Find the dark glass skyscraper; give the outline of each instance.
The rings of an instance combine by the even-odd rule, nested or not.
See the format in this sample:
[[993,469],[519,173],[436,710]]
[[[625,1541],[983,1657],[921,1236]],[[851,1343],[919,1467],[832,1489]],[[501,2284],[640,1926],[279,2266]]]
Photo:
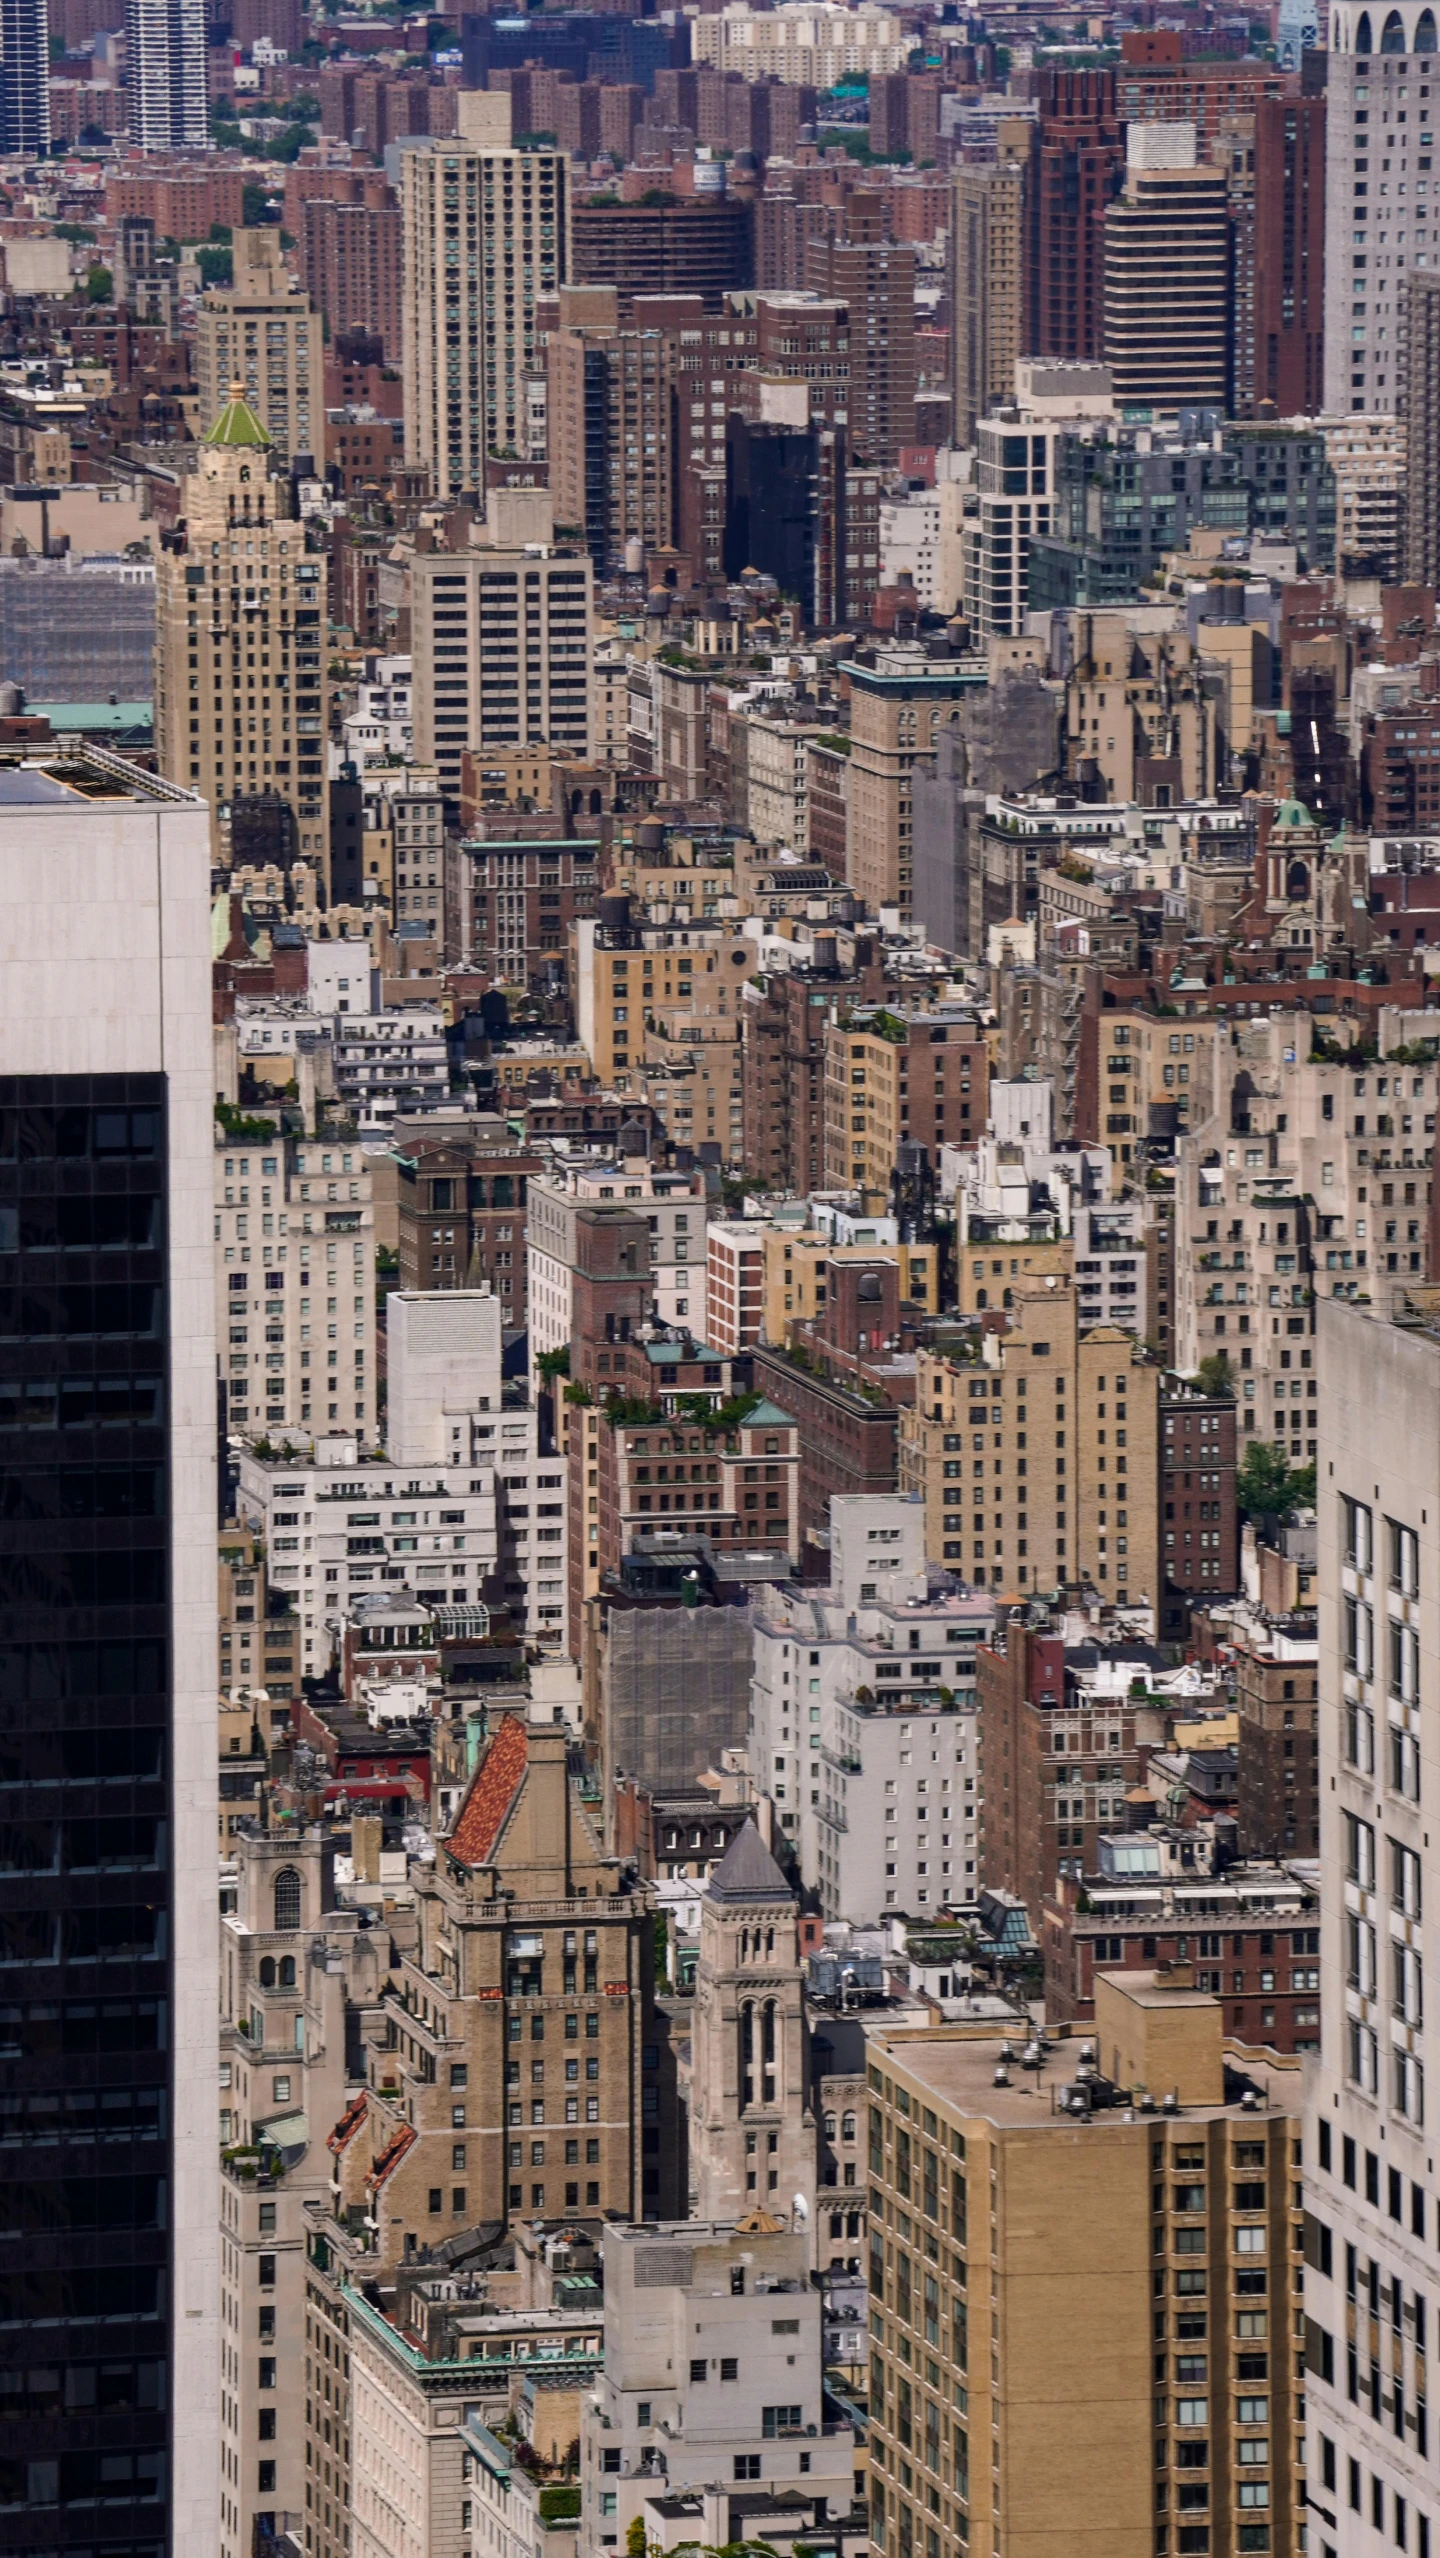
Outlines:
[[210,1354],[196,1248],[205,1241],[198,1105],[208,824],[200,805],[104,758],[37,769],[0,761],[0,888],[8,923],[0,964],[0,2549],[73,2558],[161,2558],[215,2544],[215,1828],[200,1758],[206,1548],[213,1555],[213,1462],[199,1368]]
[[48,151],[51,137],[49,106],[49,32],[47,0],[0,0],[0,39],[3,43],[3,63],[0,67],[0,149],[9,154],[39,155]]

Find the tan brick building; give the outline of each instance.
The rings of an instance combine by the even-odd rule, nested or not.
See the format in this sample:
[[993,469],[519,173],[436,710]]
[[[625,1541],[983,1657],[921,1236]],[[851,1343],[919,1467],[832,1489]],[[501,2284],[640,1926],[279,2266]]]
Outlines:
[[334,2135],[341,2197],[374,2218],[378,2261],[387,2267],[466,2229],[502,2229],[515,2217],[649,2217],[675,2209],[676,2140],[653,1992],[653,1910],[647,1891],[621,1892],[617,1862],[603,1856],[588,1813],[568,1781],[564,1730],[529,1727],[512,1714],[501,1719],[433,1869],[418,1881],[418,1947],[401,1959],[382,1996],[384,2030],[372,2039],[368,2084]]
[[871,2546],[885,2558],[1030,2558],[1062,2547],[1069,2558],[1166,2558],[1203,2547],[1214,2558],[1261,2550],[1292,2558],[1304,2528],[1303,2405],[1293,2340],[1300,2285],[1299,2065],[1256,2072],[1258,2094],[1227,2105],[1220,2006],[1181,1967],[1097,1977],[1094,2028],[1100,2070],[1085,2070],[1076,2038],[1020,2069],[994,2034],[964,2026],[868,2035]]
[[1162,1591],[1159,1520],[1159,1368],[1135,1337],[1109,1325],[1080,1331],[1073,1283],[1061,1277],[1015,1280],[1010,1331],[983,1336],[983,1361],[919,1352],[916,1402],[901,1415],[900,1488],[925,1495],[927,1555],[975,1581],[1022,1595],[1087,1580],[1105,1597],[1159,1600]]

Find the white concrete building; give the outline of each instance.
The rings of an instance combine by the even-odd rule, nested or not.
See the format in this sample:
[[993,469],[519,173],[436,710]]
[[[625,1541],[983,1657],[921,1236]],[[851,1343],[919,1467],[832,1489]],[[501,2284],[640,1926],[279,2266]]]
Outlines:
[[230,1429],[313,1445],[316,1436],[339,1432],[371,1444],[376,1428],[373,1205],[369,1160],[354,1141],[276,1138],[267,1141],[217,1142],[214,1153],[215,1320]]
[[1406,389],[1407,273],[1436,255],[1429,224],[1427,131],[1433,116],[1435,19],[1425,0],[1384,0],[1376,7],[1359,0],[1332,0],[1327,41],[1325,304],[1325,407],[1328,414],[1403,415]]
[[771,12],[753,11],[748,0],[732,1],[694,28],[694,59],[754,81],[770,77],[829,90],[847,76],[905,70],[910,49],[891,12],[867,0],[854,9],[839,5],[839,0],[785,0]]
[[418,1005],[391,1012],[374,1012],[338,1017],[335,1024],[335,1072],[337,1092],[353,1113],[361,1129],[385,1130],[397,1114],[437,1107],[449,1094],[449,1072],[444,1020],[438,1008]]
[[1440,1580],[1435,1561],[1435,1520],[1440,1517],[1440,1345],[1431,1290],[1417,1289],[1397,1322],[1322,1302],[1317,1344],[1324,1383],[1318,1474],[1320,1692],[1321,2056],[1312,2066],[1304,2144],[1306,2225],[1305,2346],[1311,2548],[1319,2558],[1388,2545],[1424,2551],[1440,2525],[1440,2502],[1424,2415],[1440,2211],[1433,2124],[1440,2081],[1440,2024],[1432,1979],[1434,1930],[1425,1920],[1440,1894],[1429,1797],[1440,1739]]
[[819,1889],[824,1916],[866,1922],[894,1913],[930,1913],[973,1898],[978,1887],[979,1760],[974,1678],[976,1648],[993,1626],[993,1608],[985,1597],[930,1588],[924,1557],[924,1510],[918,1495],[838,1496],[831,1501],[832,1575],[828,1592],[794,1585],[756,1598],[749,1745],[751,1773],[796,1848],[803,1880]]

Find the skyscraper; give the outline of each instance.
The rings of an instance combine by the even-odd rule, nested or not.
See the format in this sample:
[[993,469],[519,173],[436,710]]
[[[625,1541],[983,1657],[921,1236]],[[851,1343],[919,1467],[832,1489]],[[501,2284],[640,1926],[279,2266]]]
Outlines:
[[219,413],[187,483],[186,516],[161,552],[158,563],[155,725],[158,766],[173,781],[203,794],[210,803],[213,855],[228,864],[238,838],[263,825],[267,848],[282,860],[295,853],[323,867],[327,856],[327,679],[323,646],[323,561],[306,553],[304,526],[289,517],[289,483],[272,474],[269,439],[238,390]]
[[1226,173],[1217,166],[1197,163],[1195,126],[1179,122],[1128,127],[1126,192],[1108,209],[1105,245],[1105,349],[1117,405],[1147,405],[1165,412],[1192,405],[1225,409],[1229,386],[1229,226]]
[[1405,390],[1406,274],[1434,255],[1422,178],[1431,149],[1425,137],[1437,100],[1436,20],[1424,0],[1400,0],[1396,7],[1363,7],[1358,0],[1335,0],[1330,12],[1326,95],[1325,334],[1325,412],[1404,415]]
[[43,154],[50,146],[49,90],[49,28],[47,0],[0,0],[0,36],[3,40],[3,62],[0,66],[0,148],[7,154]]
[[127,0],[126,11],[129,140],[147,152],[206,149],[210,143],[207,110],[204,0]]
[[1021,352],[1023,173],[1020,163],[1003,158],[995,166],[961,165],[955,170],[951,238],[952,283],[951,352],[954,442],[960,447],[972,444],[978,419],[1014,398],[1016,360]]
[[0,2258],[0,2538],[8,2548],[63,2553],[103,2545],[153,2557],[218,2547],[218,2288],[216,2143],[215,1472],[208,830],[199,800],[106,755],[82,753],[0,773],[0,892],[8,919],[0,982],[0,1448],[7,1496],[0,1534],[0,1795],[6,1847],[0,1878],[0,2115],[10,2168]]
[[569,162],[563,152],[547,149],[521,150],[455,141],[408,148],[402,156],[403,356],[406,459],[428,466],[435,496],[484,491],[487,456],[520,456],[526,449],[526,375],[536,356],[535,304],[569,278]]
[[1326,103],[1324,96],[1261,100],[1255,109],[1254,344],[1252,372],[1254,401],[1272,403],[1279,417],[1318,414],[1324,401],[1324,306]]
[[1104,214],[1124,180],[1124,144],[1117,111],[1114,69],[1054,69],[1041,74],[1038,121],[1025,171],[1024,272],[1024,352],[1076,360],[1094,360],[1103,352]]
[[1427,2553],[1440,2517],[1424,2377],[1433,2348],[1435,2246],[1440,2232],[1432,2121],[1440,2072],[1433,1996],[1425,2007],[1428,1936],[1423,1913],[1438,1889],[1427,1801],[1440,1726],[1434,1521],[1440,1491],[1440,1334],[1436,1290],[1391,1285],[1383,1314],[1321,1300],[1318,1339],[1324,1388],[1319,1462],[1321,1970],[1322,2056],[1310,2084],[1306,2144],[1305,2399],[1312,2558],[1382,2543]]
[[1405,575],[1410,581],[1429,586],[1440,582],[1440,274],[1411,273],[1408,288],[1409,378],[1404,431],[1406,451],[1403,498]]

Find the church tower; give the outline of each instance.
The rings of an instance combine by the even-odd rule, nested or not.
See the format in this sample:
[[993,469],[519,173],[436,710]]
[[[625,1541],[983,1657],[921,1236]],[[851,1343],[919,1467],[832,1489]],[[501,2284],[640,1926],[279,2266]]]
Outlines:
[[796,1898],[752,1822],[746,1822],[711,1878],[702,1904],[693,2029],[690,2142],[695,2215],[704,2220],[731,2221],[756,2210],[789,2220],[800,2197],[806,2227],[813,2230],[816,2170],[815,2124],[811,2109]]

